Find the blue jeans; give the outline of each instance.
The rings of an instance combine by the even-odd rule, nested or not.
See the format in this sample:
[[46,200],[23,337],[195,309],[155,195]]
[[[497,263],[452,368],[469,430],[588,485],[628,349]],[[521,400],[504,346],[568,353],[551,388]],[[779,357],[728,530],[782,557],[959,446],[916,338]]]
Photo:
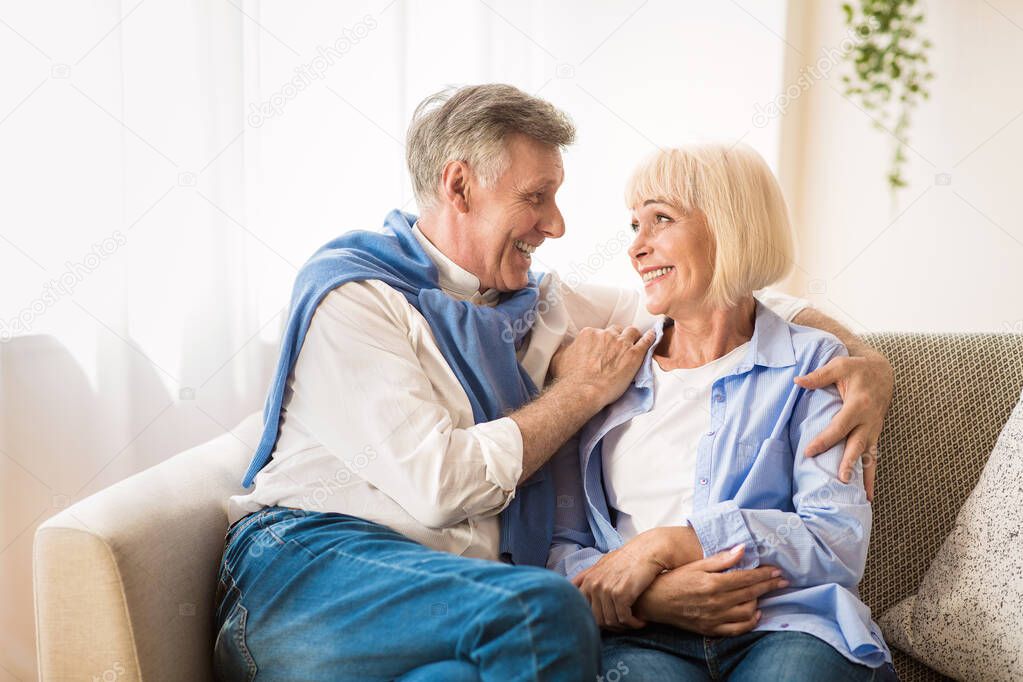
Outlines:
[[603,682],[687,681],[702,682],[725,680],[732,682],[756,682],[767,680],[774,682],[899,682],[894,668],[887,663],[879,668],[871,668],[851,662],[825,641],[803,632],[785,631],[758,631],[732,637],[707,637],[662,625],[652,625],[640,630],[621,633],[604,633],[601,674]]
[[271,507],[246,516],[229,529],[219,577],[215,622],[214,666],[220,680],[400,680],[406,682],[433,680],[593,680],[597,676],[600,638],[587,603],[571,583],[551,571],[456,556],[427,548],[384,526],[346,515]]

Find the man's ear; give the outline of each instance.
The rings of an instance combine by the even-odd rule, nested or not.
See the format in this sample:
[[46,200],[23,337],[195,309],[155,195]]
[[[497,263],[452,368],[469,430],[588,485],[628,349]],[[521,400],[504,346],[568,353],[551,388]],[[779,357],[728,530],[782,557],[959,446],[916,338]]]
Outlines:
[[470,175],[468,167],[463,161],[449,161],[443,169],[441,181],[441,192],[444,199],[448,202],[460,213],[469,213],[469,181]]

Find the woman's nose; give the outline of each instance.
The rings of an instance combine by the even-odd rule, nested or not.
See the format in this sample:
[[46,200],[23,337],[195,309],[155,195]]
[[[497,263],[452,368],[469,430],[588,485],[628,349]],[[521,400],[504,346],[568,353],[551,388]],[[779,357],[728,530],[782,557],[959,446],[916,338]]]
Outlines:
[[649,254],[649,249],[642,231],[641,229],[635,236],[633,241],[628,250],[629,256],[634,260]]

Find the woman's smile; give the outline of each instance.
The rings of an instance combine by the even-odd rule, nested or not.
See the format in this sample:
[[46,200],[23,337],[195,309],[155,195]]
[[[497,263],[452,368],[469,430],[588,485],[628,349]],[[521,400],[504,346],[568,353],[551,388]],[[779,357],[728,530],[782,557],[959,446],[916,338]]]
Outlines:
[[665,278],[674,273],[674,266],[657,266],[644,268],[639,273],[643,281],[645,289],[657,283],[663,281]]

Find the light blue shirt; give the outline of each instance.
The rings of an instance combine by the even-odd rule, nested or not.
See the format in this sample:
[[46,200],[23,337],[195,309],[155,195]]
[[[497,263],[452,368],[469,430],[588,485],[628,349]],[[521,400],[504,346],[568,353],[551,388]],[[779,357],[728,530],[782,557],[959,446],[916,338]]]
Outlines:
[[[748,350],[734,370],[716,379],[712,386],[707,430],[698,443],[692,509],[678,509],[678,525],[692,525],[707,557],[740,544],[746,548],[738,568],[755,568],[762,564],[778,566],[792,585],[760,597],[758,631],[796,630],[822,638],[850,660],[875,668],[892,659],[868,607],[858,599],[858,585],[863,575],[871,525],[871,513],[859,466],[847,485],[837,477],[845,441],[812,459],[803,455],[808,443],[822,431],[842,406],[836,387],[807,391],[793,383],[793,378],[811,372],[848,351],[834,336],[819,330],[787,323],[757,301],[753,334]],[[623,546],[604,492],[601,453],[602,439],[613,429],[653,408],[652,368],[654,343],[633,382],[620,399],[597,414],[580,433],[578,450],[566,448],[553,460],[557,503],[554,535],[548,566],[569,577],[593,565],[604,554]],[[658,343],[663,335],[663,317],[655,325]]]

